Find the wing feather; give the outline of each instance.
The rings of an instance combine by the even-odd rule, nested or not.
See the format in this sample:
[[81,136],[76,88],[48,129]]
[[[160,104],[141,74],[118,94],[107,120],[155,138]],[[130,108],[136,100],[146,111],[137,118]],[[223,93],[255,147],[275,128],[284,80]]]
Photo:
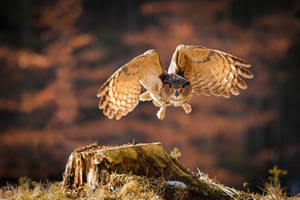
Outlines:
[[121,117],[126,115],[130,112],[135,108],[139,101],[139,97],[141,89],[141,84],[147,89],[151,92],[155,92],[162,84],[160,76],[163,72],[160,62],[158,54],[154,50],[150,50],[132,60],[120,68],[100,87],[97,93],[97,97],[100,97],[99,105],[98,107],[103,110],[104,115],[111,119],[115,117],[116,119],[120,119]]
[[251,67],[247,62],[237,57],[221,51],[209,49],[199,46],[195,46],[179,45],[174,52],[168,72],[169,73],[183,74],[185,79],[191,83],[193,89],[193,93],[197,94],[221,96],[229,98],[231,93],[234,95],[240,95],[237,86],[242,89],[248,88],[246,84],[241,77],[249,79],[253,78],[253,74],[247,69]]

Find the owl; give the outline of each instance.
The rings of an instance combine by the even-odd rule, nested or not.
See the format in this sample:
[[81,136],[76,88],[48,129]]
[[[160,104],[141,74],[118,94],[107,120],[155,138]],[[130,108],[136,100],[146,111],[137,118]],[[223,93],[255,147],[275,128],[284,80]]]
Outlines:
[[[192,110],[191,106],[188,104],[193,94],[209,96],[212,95],[229,98],[231,93],[234,95],[239,95],[238,87],[242,89],[246,89],[247,85],[240,77],[251,79],[254,75],[247,69],[252,65],[237,57],[221,51],[210,49],[200,46],[178,45],[173,55],[167,73],[163,69],[158,54],[155,50],[148,50],[143,54],[136,57],[116,71],[98,90],[97,95],[100,98],[99,107],[109,119],[116,118],[117,120],[126,115],[134,109],[140,101],[152,101],[155,106],[159,107],[157,114],[158,119],[164,119],[167,106],[182,107],[188,115]],[[142,85],[146,90],[141,94]]]

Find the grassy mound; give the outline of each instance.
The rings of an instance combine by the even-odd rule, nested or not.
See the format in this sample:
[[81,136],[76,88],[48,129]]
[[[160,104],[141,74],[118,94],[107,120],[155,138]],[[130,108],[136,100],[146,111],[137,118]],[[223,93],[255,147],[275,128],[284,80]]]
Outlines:
[[145,200],[155,200],[174,199],[178,200],[193,199],[248,199],[271,200],[279,200],[283,199],[296,200],[300,200],[300,197],[296,197],[288,198],[286,194],[279,184],[272,182],[265,184],[264,195],[253,194],[248,192],[241,192],[218,183],[202,173],[198,172],[200,180],[210,185],[210,190],[206,189],[197,194],[193,193],[193,190],[178,184],[173,185],[165,181],[163,177],[159,178],[150,178],[129,174],[120,174],[112,173],[107,184],[99,186],[95,188],[89,188],[85,186],[76,191],[67,191],[63,189],[61,182],[47,183],[38,183],[26,178],[21,178],[17,186],[8,185],[0,189],[0,198],[4,199],[19,200],[45,200],[60,199],[62,200],[73,199],[96,200],[94,199],[113,200],[130,200],[134,199]]

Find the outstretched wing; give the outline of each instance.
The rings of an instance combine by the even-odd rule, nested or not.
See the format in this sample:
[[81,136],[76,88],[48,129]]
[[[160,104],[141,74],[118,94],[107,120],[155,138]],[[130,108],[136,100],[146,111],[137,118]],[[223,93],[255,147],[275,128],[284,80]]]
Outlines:
[[230,92],[235,95],[239,95],[239,92],[236,86],[242,89],[246,89],[247,87],[246,83],[240,77],[244,77],[249,79],[253,77],[253,74],[247,70],[251,65],[239,58],[221,51],[209,49],[199,46],[195,46],[179,45],[174,52],[172,60],[169,68],[168,73],[175,73],[185,77],[185,79],[189,81],[195,94],[203,94],[207,96],[212,94],[218,96],[222,96],[226,98],[230,97],[229,91]]
[[97,97],[100,97],[99,108],[103,110],[104,115],[111,119],[115,117],[118,119],[130,112],[135,108],[139,101],[139,97],[141,89],[141,83],[147,89],[153,92],[162,86],[162,82],[159,76],[163,73],[158,54],[154,50],[150,50],[135,58],[128,63],[123,66],[114,73],[100,88],[97,93]]

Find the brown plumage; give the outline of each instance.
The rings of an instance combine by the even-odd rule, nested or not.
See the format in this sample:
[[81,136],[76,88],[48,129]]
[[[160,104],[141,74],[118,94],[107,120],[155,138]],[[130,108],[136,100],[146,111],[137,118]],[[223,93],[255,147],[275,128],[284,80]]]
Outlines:
[[[115,72],[100,88],[96,95],[100,97],[99,108],[103,109],[103,113],[111,119],[114,118],[119,119],[133,110],[139,101],[152,101],[154,105],[160,107],[157,115],[159,119],[163,119],[167,106],[182,106],[186,113],[191,113],[191,106],[187,103],[192,96],[192,93],[199,94],[221,96],[229,98],[231,93],[234,95],[239,95],[238,87],[242,89],[246,89],[248,85],[240,78],[243,77],[249,79],[253,77],[252,73],[245,68],[250,68],[250,64],[239,58],[221,51],[209,49],[199,46],[178,45],[174,53],[167,73],[164,73],[157,52],[153,50],[146,51],[145,53],[135,58]],[[142,84],[146,88],[146,92],[140,94]]]

